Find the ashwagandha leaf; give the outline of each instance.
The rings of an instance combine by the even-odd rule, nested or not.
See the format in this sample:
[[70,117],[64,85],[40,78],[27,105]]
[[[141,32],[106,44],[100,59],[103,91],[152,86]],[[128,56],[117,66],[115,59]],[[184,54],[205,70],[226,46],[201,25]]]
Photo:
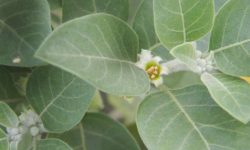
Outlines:
[[137,144],[132,136],[127,129],[117,122],[102,114],[94,113],[88,113],[84,118],[82,123],[83,125],[84,130],[87,149],[88,150],[140,150],[139,146]]
[[250,111],[250,100],[249,102],[250,94],[250,85],[245,81],[239,78],[234,77],[230,76],[220,73],[215,73],[211,74],[207,73],[204,73],[201,77],[201,79],[208,89],[210,93],[213,98],[217,103],[220,106],[231,115],[240,121],[246,124],[246,123],[250,121],[250,115],[249,117]]
[[135,63],[137,59],[138,43],[138,39],[135,33],[125,22],[111,15],[100,13],[102,14],[96,14],[90,15],[76,19],[64,24],[53,32],[50,37],[46,39],[36,54],[36,57],[69,72],[74,74],[93,85],[97,88],[105,92],[116,95],[131,96],[140,95],[148,91],[150,85],[149,82],[148,77],[144,71],[135,66],[134,61]]
[[9,146],[8,139],[7,135],[0,129],[0,149],[3,150],[9,150]]
[[136,14],[133,21],[133,27],[137,34],[138,34],[139,40],[139,47],[143,49],[147,49],[154,45],[158,43],[158,39],[155,32],[154,26],[153,7],[153,0],[141,0],[141,1],[137,9]]
[[50,6],[51,11],[52,10],[60,8],[62,4],[62,0],[47,0]]
[[34,150],[33,143],[35,139],[36,141],[36,139],[32,137],[32,135],[28,132],[23,135],[22,136],[21,140],[19,141],[14,141],[10,142],[10,150],[31,150],[32,146]]
[[0,101],[2,101],[8,103],[14,103],[18,101],[21,97],[17,90],[11,77],[11,75],[8,71],[8,70],[3,67],[0,67]]
[[180,61],[184,63],[188,68],[195,72],[199,72],[197,63],[196,62],[196,53],[194,48],[193,47],[192,43],[186,43],[182,44],[173,48],[170,53],[176,58]]
[[[207,52],[209,49],[209,43],[211,35],[210,31],[207,35],[196,41],[197,45],[197,50],[199,50],[203,52]],[[215,10],[216,14],[218,13],[219,9],[223,7],[223,5],[229,0],[214,0]]]
[[241,123],[234,119],[218,106],[213,100],[204,86],[192,86],[183,89],[170,91],[166,89],[162,92],[156,93],[148,96],[139,107],[137,119],[137,124],[141,137],[149,150],[245,150],[250,149],[250,126]]
[[17,116],[13,110],[5,103],[0,101],[0,125],[4,126],[5,127],[17,127],[19,123],[18,117]]
[[170,89],[175,89],[173,90],[180,89],[193,85],[201,85],[202,83],[200,79],[200,75],[197,74],[190,71],[179,71],[181,72],[176,72],[171,74],[164,77],[164,85]]
[[156,44],[150,48],[151,52],[154,56],[158,56],[161,57],[163,61],[169,61],[174,59],[175,58],[171,55],[169,50],[164,47],[161,43],[157,43],[159,44]]
[[220,7],[224,7],[222,6],[229,0],[214,0],[215,10],[217,12],[222,8]]
[[104,12],[118,17],[126,21],[128,20],[129,10],[129,0],[63,0],[63,20],[64,22],[79,17],[90,14]]
[[196,40],[200,38],[210,31],[211,27],[212,29],[214,14],[214,0],[154,0],[154,19],[156,31],[159,39],[166,47],[170,49],[182,43]]
[[41,43],[45,38],[51,31],[50,22],[50,11],[49,6],[47,0],[1,0],[0,3],[0,60],[0,64],[11,66],[20,66],[27,67],[39,65],[44,64],[39,60],[34,58],[33,56],[35,52]]
[[40,140],[38,141],[36,150],[74,150],[71,147],[62,141],[58,139],[54,139],[50,138],[52,139],[48,139]]
[[213,28],[211,37],[210,42],[210,51],[214,51],[214,55],[217,66],[221,71],[227,74],[235,76],[250,76],[250,69],[249,65],[250,59],[250,34],[249,30],[250,18],[250,5],[249,0],[229,0],[220,11],[216,18],[214,27]]
[[72,128],[79,123],[87,110],[91,100],[96,90],[91,86],[77,77],[69,73],[54,67],[48,66],[46,67],[41,67],[34,70],[28,82],[27,89],[27,98],[30,103],[34,109],[39,115],[43,122],[46,129],[50,132],[63,132]]
[[70,147],[72,147],[73,150],[87,150],[86,147],[84,133],[82,123],[78,124],[77,126],[70,130],[61,134],[51,134],[50,133],[49,138],[58,138],[62,140],[67,143]]

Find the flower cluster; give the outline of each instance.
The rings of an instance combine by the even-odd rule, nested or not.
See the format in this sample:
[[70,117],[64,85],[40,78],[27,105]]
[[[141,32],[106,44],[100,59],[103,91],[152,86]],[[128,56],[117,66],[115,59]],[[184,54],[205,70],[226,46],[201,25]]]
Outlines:
[[16,142],[21,140],[22,136],[23,135],[29,132],[33,137],[39,136],[42,133],[46,132],[46,131],[43,125],[41,120],[37,114],[31,110],[27,110],[29,111],[22,113],[19,117],[19,122],[20,120],[18,127],[11,128],[7,128],[7,131],[10,141],[12,141]]
[[151,82],[157,87],[163,83],[163,80],[162,75],[167,75],[168,73],[168,69],[161,63],[162,59],[161,58],[157,56],[153,56],[149,50],[143,50],[142,50],[140,55],[139,53],[139,60],[136,64],[137,66],[146,71]]
[[213,59],[213,53],[211,53],[207,55],[201,55],[203,54],[199,51],[196,51],[196,63],[198,67],[197,68],[197,73],[201,74],[205,72],[210,72],[215,70]]

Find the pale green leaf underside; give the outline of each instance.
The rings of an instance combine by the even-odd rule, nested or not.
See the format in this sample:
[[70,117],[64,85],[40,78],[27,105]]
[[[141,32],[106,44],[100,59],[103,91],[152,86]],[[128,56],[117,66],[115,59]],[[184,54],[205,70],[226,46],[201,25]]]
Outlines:
[[8,140],[8,138],[4,132],[0,129],[0,149],[3,150],[9,150],[9,146],[7,145],[9,145]]
[[178,45],[188,41],[193,41],[198,39],[204,35],[209,32],[212,27],[213,23],[214,11],[214,0],[154,0],[154,16],[156,32],[161,42],[168,48],[172,48]]
[[54,139],[50,138],[52,139],[47,139],[38,141],[37,145],[37,149],[35,150],[73,150],[72,148],[62,141],[58,139]]
[[87,110],[91,100],[96,90],[91,86],[77,77],[69,73],[54,67],[49,66],[47,67],[41,67],[33,71],[27,86],[27,98],[30,103],[34,109],[40,116],[43,122],[46,129],[51,132],[62,132],[70,129],[74,127],[82,118]]
[[196,74],[196,73],[189,71],[179,71],[181,72],[176,72],[166,76],[165,78],[164,76],[164,85],[168,87],[170,89],[180,89],[193,85],[198,85],[202,84],[202,83],[200,79],[200,75]]
[[243,150],[250,149],[250,126],[241,123],[234,119],[220,108],[212,99],[204,86],[192,86],[179,90],[161,92],[148,96],[140,106],[138,112],[137,121],[137,125],[139,129],[139,132],[144,142],[150,150]]
[[104,115],[95,113],[88,113],[84,118],[82,123],[83,125],[85,136],[87,150],[138,150],[140,149],[135,141],[126,128],[124,127],[119,123],[115,121]]
[[250,59],[250,34],[249,30],[250,18],[250,5],[249,0],[231,0],[222,8],[216,18],[210,41],[210,50],[215,52],[215,60],[217,65],[221,71],[227,74],[238,76],[250,76],[250,69],[249,65]]
[[192,43],[186,43],[182,44],[172,49],[170,53],[176,58],[180,61],[184,63],[188,68],[195,72],[199,71],[198,70],[196,60],[196,53],[194,48],[193,47]]
[[15,113],[6,103],[2,102],[0,102],[0,125],[4,126],[5,127],[17,127],[19,122],[18,118]]
[[[48,4],[46,0],[0,0],[0,64],[12,66],[23,66],[28,67],[42,64],[42,62],[34,58],[33,56],[35,52],[41,43],[47,35],[51,32],[50,21],[50,15],[49,8]],[[13,63],[14,58],[20,58],[22,62],[18,63]]]
[[141,0],[140,5],[139,5],[134,18],[133,23],[133,27],[137,34],[138,34],[139,40],[139,47],[143,49],[147,49],[156,44],[157,42],[158,44],[158,39],[156,35],[154,26],[153,7],[153,0]]
[[64,22],[79,17],[90,14],[104,12],[118,17],[126,21],[128,20],[129,10],[129,1],[127,0],[63,0],[63,20]]
[[67,143],[67,144],[75,150],[87,150],[85,144],[85,140],[83,128],[82,123],[78,124],[77,126],[70,130],[61,134],[50,134],[49,137],[52,138],[58,138],[62,140]]
[[247,123],[250,119],[250,115],[249,117],[250,111],[250,100],[249,102],[250,94],[250,86],[248,83],[241,79],[234,77],[229,76],[221,73],[213,73],[215,74],[204,73],[201,77],[201,78],[203,82],[207,87],[211,95],[218,104],[219,105],[226,111],[234,117],[244,123]]
[[66,23],[53,32],[49,38],[45,41],[36,54],[37,57],[51,64],[59,67],[78,76],[82,79],[85,80],[93,85],[97,88],[108,93],[119,95],[131,95],[129,96],[144,94],[149,88],[149,81],[145,72],[134,65],[134,63],[137,59],[138,41],[136,34],[132,31],[130,27],[121,20],[110,15],[104,14],[95,14],[79,18]]

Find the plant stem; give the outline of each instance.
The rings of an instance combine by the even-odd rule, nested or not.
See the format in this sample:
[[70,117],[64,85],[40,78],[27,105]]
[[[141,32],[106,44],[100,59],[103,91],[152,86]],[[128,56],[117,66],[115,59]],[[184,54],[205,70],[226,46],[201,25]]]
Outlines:
[[107,94],[101,91],[99,91],[101,99],[102,99],[104,106],[105,107],[101,110],[106,113],[111,113],[109,112],[113,111],[113,108],[111,104],[109,103],[108,96]]

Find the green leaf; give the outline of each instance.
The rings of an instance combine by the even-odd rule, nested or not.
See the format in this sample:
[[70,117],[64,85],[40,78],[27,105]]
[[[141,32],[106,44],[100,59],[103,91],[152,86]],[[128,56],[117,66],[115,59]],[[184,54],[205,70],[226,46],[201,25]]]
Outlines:
[[145,49],[147,49],[159,42],[155,32],[154,26],[153,7],[153,0],[142,0],[137,10],[135,17],[134,16],[133,27],[134,29],[138,35],[139,39],[139,47]]
[[222,8],[220,7],[224,7],[222,6],[229,0],[214,0],[215,10],[217,12]]
[[50,137],[54,138],[58,138],[62,140],[67,143],[71,147],[75,150],[86,150],[85,141],[84,133],[83,128],[81,123],[74,128],[64,133],[60,134],[50,134],[49,137],[52,138]]
[[117,95],[127,95],[131,96],[136,95],[140,95],[148,91],[150,85],[149,82],[148,77],[144,71],[135,66],[134,62],[137,60],[138,40],[136,35],[126,23],[119,19],[110,15],[104,14],[94,14],[79,18],[69,22],[56,29],[46,41],[42,45],[35,56],[41,59],[76,75],[82,79],[85,80],[93,85],[97,88],[105,92]]
[[0,101],[3,101],[7,103],[14,103],[18,101],[21,97],[14,85],[14,83],[12,79],[10,73],[9,75],[8,70],[3,67],[0,67],[0,80],[1,78],[0,83]]
[[17,127],[19,123],[19,122],[18,118],[13,110],[5,103],[0,101],[0,125],[4,126],[5,127]]
[[202,83],[200,79],[200,75],[197,74],[189,71],[179,71],[181,72],[176,72],[171,74],[164,77],[164,85],[168,87],[170,89],[180,89],[193,85],[203,84]]
[[160,40],[166,47],[170,49],[176,46],[185,42],[193,41],[198,39],[205,35],[212,28],[214,15],[214,0],[154,0],[154,16],[156,32]]
[[221,73],[215,73],[213,74],[205,73],[200,77],[203,82],[207,87],[211,95],[217,103],[220,106],[231,115],[240,121],[244,123],[247,123],[250,119],[249,112],[250,114],[250,103],[249,99],[250,95],[250,85],[245,81],[241,79],[223,74]]
[[174,59],[175,58],[171,55],[169,50],[165,48],[162,44],[159,43],[155,45],[150,48],[151,51],[152,49],[152,51],[151,53],[155,56],[159,56],[161,57],[163,61],[169,61]]
[[85,138],[87,147],[87,150],[138,150],[140,149],[134,139],[126,128],[125,128],[119,123],[111,119],[104,115],[96,113],[89,113],[84,117],[83,122],[82,121],[85,134]]
[[129,20],[128,19],[129,11],[129,1],[127,0],[63,0],[63,20],[64,22],[75,18],[90,14],[104,12],[110,14],[111,14],[124,20],[125,21]]
[[216,18],[210,41],[210,50],[215,52],[215,60],[218,68],[223,72],[230,75],[237,76],[250,76],[249,60],[250,62],[250,34],[249,30],[250,18],[250,4],[248,0],[231,0],[222,8]]
[[148,149],[153,150],[243,150],[250,149],[250,126],[241,123],[234,119],[219,107],[212,99],[204,86],[193,86],[178,90],[170,91],[166,89],[162,92],[156,93],[149,96],[143,101],[138,110],[137,125],[141,136]]
[[54,67],[49,66],[47,67],[41,67],[34,70],[28,82],[27,91],[27,98],[30,103],[36,112],[38,113],[42,120],[46,129],[51,132],[63,132],[72,128],[81,120],[87,110],[91,100],[96,90],[91,86],[77,77],[69,73]]
[[30,150],[33,145],[32,146],[33,143],[31,142],[35,142],[36,139],[33,138],[30,133],[27,133],[23,135],[21,139],[16,145],[16,150]]
[[49,6],[50,4],[50,9],[52,10],[60,8],[62,4],[62,0],[48,0]]
[[0,129],[0,149],[3,150],[9,150],[9,146],[8,139],[7,135]]
[[197,41],[196,42],[196,49],[202,52],[207,52],[209,49],[209,43],[211,34],[210,33],[208,34]]
[[1,7],[0,8],[0,53],[0,64],[11,66],[22,66],[27,67],[39,65],[43,64],[42,62],[34,58],[33,56],[35,52],[41,43],[47,35],[51,32],[50,23],[50,13],[49,6],[46,0],[31,0],[33,1],[27,0],[1,0],[0,3]]
[[53,138],[49,139],[41,140],[37,143],[37,149],[35,150],[73,150],[72,148],[62,141],[58,139],[51,139]]
[[[197,50],[199,50],[203,52],[207,52],[209,49],[209,44],[211,43],[209,43],[211,35],[210,33],[200,39],[196,41],[197,45]],[[215,10],[215,11],[217,14],[220,8],[221,10],[221,6],[222,8],[223,6],[228,0],[214,0]]]
[[170,53],[180,61],[184,63],[188,68],[195,72],[199,72],[197,63],[196,62],[196,53],[194,48],[193,47],[192,43],[186,43],[179,45],[172,49]]

